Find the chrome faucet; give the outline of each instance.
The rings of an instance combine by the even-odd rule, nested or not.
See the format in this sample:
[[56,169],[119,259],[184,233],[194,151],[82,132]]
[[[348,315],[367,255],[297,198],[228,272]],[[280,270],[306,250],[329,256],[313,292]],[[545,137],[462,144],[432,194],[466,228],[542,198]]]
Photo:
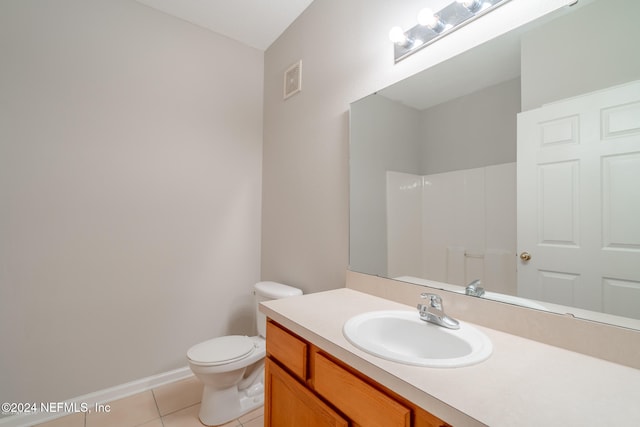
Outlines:
[[439,295],[428,293],[421,293],[421,298],[427,300],[427,304],[418,304],[417,307],[421,320],[451,329],[459,329],[460,326],[458,321],[446,315],[443,310],[442,299]]
[[484,288],[480,287],[481,281],[477,279],[468,284],[465,289],[465,294],[468,295],[472,296],[481,297],[485,294],[485,292]]

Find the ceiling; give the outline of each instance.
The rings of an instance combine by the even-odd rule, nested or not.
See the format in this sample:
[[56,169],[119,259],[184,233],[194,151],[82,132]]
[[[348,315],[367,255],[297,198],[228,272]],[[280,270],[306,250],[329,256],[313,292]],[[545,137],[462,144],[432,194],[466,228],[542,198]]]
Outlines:
[[245,44],[263,51],[267,49],[310,4],[313,0],[135,0],[140,3],[208,29]]

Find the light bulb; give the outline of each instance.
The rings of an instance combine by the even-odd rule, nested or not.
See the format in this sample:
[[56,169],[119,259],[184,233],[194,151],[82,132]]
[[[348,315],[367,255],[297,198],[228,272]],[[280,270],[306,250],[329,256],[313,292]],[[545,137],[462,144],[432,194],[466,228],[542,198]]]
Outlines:
[[484,2],[481,0],[456,0],[457,2],[472,12],[475,12],[482,8]]
[[392,42],[401,45],[406,43],[407,39],[402,28],[398,26],[394,26],[390,31],[389,33],[389,37]]
[[424,8],[418,13],[417,20],[420,25],[427,26],[431,27],[437,25],[438,19],[432,10],[428,8]]
[[431,9],[425,8],[420,11],[417,18],[419,24],[427,27],[437,33],[441,32],[445,27],[444,23],[440,19]]

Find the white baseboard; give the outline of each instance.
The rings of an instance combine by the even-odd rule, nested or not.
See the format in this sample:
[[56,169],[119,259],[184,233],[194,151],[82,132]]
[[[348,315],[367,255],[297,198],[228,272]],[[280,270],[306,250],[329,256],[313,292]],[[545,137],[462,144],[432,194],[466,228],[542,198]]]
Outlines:
[[[63,403],[71,407],[80,408],[93,408],[98,404],[102,404],[116,400],[161,386],[165,384],[188,378],[194,375],[188,366],[171,371],[151,376],[102,390],[94,392],[68,400]],[[32,412],[34,413],[16,415],[0,418],[0,427],[28,427],[68,415],[70,413],[62,412],[53,413],[47,412]]]

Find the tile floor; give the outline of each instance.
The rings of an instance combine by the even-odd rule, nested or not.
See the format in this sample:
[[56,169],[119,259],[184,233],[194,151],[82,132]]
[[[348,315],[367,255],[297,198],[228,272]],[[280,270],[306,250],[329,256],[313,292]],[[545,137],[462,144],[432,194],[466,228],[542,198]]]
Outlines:
[[[202,388],[202,384],[193,376],[187,379],[172,383],[116,401],[109,402],[112,410],[108,413],[79,413],[56,419],[52,421],[37,425],[37,427],[203,427],[198,418]],[[260,408],[224,425],[224,427],[260,427],[264,426],[263,408]]]

